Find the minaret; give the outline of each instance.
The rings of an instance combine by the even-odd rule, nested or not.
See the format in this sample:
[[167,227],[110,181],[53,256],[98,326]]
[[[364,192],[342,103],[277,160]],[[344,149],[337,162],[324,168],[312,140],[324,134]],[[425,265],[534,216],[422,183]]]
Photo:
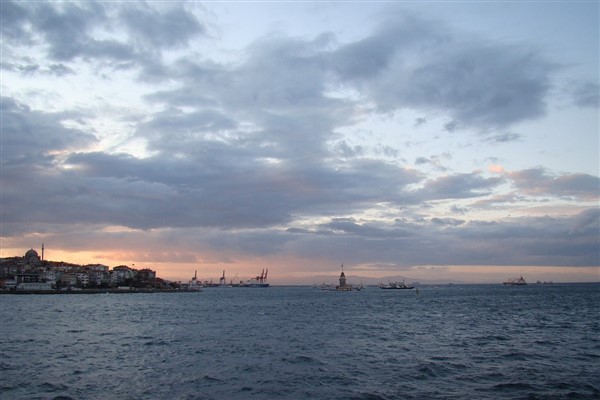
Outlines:
[[44,243],[42,243],[42,247],[41,248],[42,252],[41,257],[41,261],[44,261]]

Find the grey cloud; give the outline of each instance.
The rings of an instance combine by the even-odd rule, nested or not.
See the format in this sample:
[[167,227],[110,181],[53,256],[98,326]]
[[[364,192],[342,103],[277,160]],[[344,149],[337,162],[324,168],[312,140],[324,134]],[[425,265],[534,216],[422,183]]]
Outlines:
[[600,84],[591,82],[587,82],[585,83],[580,83],[576,84],[572,91],[573,99],[575,104],[580,107],[600,108]]
[[493,135],[487,138],[486,137],[486,141],[494,143],[506,143],[520,140],[521,139],[521,135],[520,134],[507,132],[508,133],[502,133]]
[[[360,210],[375,201],[395,201],[405,185],[419,178],[415,173],[376,161],[358,161],[334,168],[323,165],[297,165],[285,162],[280,165],[265,164],[251,149],[232,148],[224,142],[205,141],[203,147],[196,145],[197,152],[194,157],[176,158],[165,153],[143,159],[139,159],[125,155],[110,155],[103,153],[76,153],[65,159],[66,171],[52,166],[47,170],[30,171],[4,198],[13,218],[6,218],[6,229],[18,229],[14,226],[28,209],[44,210],[42,216],[35,212],[27,215],[38,219],[36,224],[77,224],[120,225],[140,229],[168,227],[216,227],[228,229],[263,228],[289,223],[297,215],[333,214]],[[27,193],[27,187],[34,188],[36,194],[22,201],[18,193]]]
[[467,221],[451,218],[440,218],[436,217],[431,219],[431,222],[438,225],[445,226],[457,226],[462,225]]
[[[401,18],[394,15],[363,40],[334,48],[333,38],[327,35],[310,40],[271,35],[255,42],[246,51],[247,57],[239,65],[223,65],[183,58],[169,68],[169,76],[175,77],[182,83],[181,87],[167,91],[163,90],[147,96],[147,100],[180,106],[219,108],[230,118],[250,122],[254,131],[239,132],[239,136],[258,144],[269,146],[279,157],[312,158],[316,160],[328,156],[327,142],[336,137],[335,130],[356,120],[353,99],[343,100],[326,96],[326,90],[337,85],[353,88],[368,96],[382,111],[407,107],[448,112],[453,119],[448,126],[449,131],[461,127],[476,126],[485,132],[542,115],[545,110],[544,101],[548,91],[550,75],[554,67],[533,50],[523,47],[497,44],[483,39],[464,40],[448,28],[414,18]],[[517,140],[516,134],[501,134],[488,139],[498,142]],[[363,150],[337,147],[346,156],[357,155]],[[156,137],[155,148],[160,148],[160,138]],[[338,81],[331,81],[336,73]]]
[[[533,49],[525,46],[499,44],[483,38],[465,40],[460,33],[434,22],[392,13],[369,35],[361,40],[334,47],[335,41],[331,34],[324,34],[311,40],[273,36],[257,41],[247,49],[245,61],[237,66],[199,64],[183,60],[168,66],[163,64],[160,51],[188,44],[191,39],[206,32],[203,24],[181,4],[171,4],[160,9],[148,4],[113,5],[93,3],[37,3],[25,7],[11,3],[7,9],[16,19],[8,23],[6,29],[15,34],[29,22],[35,32],[41,33],[49,47],[49,56],[56,60],[69,61],[80,57],[112,62],[114,66],[140,67],[140,78],[151,81],[176,77],[184,84],[181,89],[156,94],[148,98],[184,103],[217,104],[241,115],[252,113],[258,123],[267,124],[274,119],[274,110],[282,119],[281,113],[295,114],[299,107],[307,118],[313,118],[319,109],[321,118],[330,113],[336,113],[334,127],[342,124],[352,116],[352,102],[325,96],[323,92],[336,85],[331,75],[337,75],[337,85],[356,89],[370,98],[380,110],[395,110],[407,107],[427,111],[446,111],[454,120],[448,129],[473,126],[485,130],[509,126],[514,123],[543,115],[552,72],[556,68]],[[125,39],[98,39],[91,35],[95,28],[114,29],[114,16],[130,33]],[[293,143],[300,138],[289,136]]]
[[[283,164],[279,166],[265,164],[251,148],[232,146],[222,142],[205,141],[196,143],[187,158],[175,158],[166,153],[140,160],[130,156],[99,153],[81,153],[70,156],[65,162],[71,169],[63,184],[56,183],[52,186],[78,187],[63,191],[75,193],[79,190],[95,194],[60,198],[63,204],[74,204],[67,209],[74,211],[84,206],[76,199],[86,199],[89,209],[97,208],[98,224],[103,218],[111,223],[139,228],[174,226],[212,226],[231,227],[268,226],[287,223],[295,214],[350,211],[360,209],[375,199],[394,200],[404,185],[414,182],[417,177],[414,173],[374,161],[349,164],[336,170],[328,166]],[[53,217],[71,220],[79,218],[78,214],[68,218],[63,214],[56,213]],[[342,208],[338,202],[341,196],[346,200]],[[140,195],[131,192],[133,186]],[[156,195],[143,196],[144,192]]]
[[598,208],[585,210],[575,217],[571,224],[570,232],[571,234],[575,233],[579,234],[584,233],[592,234],[595,232],[600,232],[600,211],[599,207]]
[[320,228],[328,229],[335,233],[341,233],[349,235],[359,236],[365,238],[376,238],[397,237],[409,235],[406,231],[398,229],[391,231],[373,225],[367,222],[365,223],[361,223],[353,218],[333,218],[329,223],[320,225]]
[[[238,65],[229,65],[183,58],[165,66],[160,52],[172,46],[184,46],[206,29],[182,9],[162,13],[146,7],[139,15],[133,9],[99,4],[50,3],[24,7],[10,3],[15,20],[4,27],[10,40],[34,40],[22,29],[29,20],[47,42],[54,64],[6,62],[6,68],[31,68],[33,72],[69,73],[69,61],[80,58],[126,69],[142,68],[141,77],[149,81],[172,78],[174,90],[162,88],[145,98],[166,108],[134,126],[136,136],[145,139],[153,155],[142,159],[122,154],[82,152],[96,140],[92,135],[62,126],[63,115],[34,111],[10,99],[3,99],[3,228],[5,233],[70,230],[73,224],[95,226],[120,225],[138,229],[171,228],[165,236],[191,233],[222,250],[268,254],[276,251],[368,261],[414,264],[510,263],[514,265],[597,265],[597,210],[573,218],[523,219],[513,223],[467,223],[460,219],[427,216],[427,201],[484,197],[508,178],[524,193],[598,199],[598,178],[583,174],[551,175],[543,169],[521,171],[502,177],[486,178],[478,173],[449,175],[423,182],[423,189],[409,191],[406,186],[424,181],[423,173],[367,157],[373,151],[396,157],[395,149],[353,146],[343,141],[335,131],[357,120],[354,100],[326,96],[328,89],[345,88],[358,91],[382,111],[413,107],[421,113],[447,111],[457,127],[473,126],[484,130],[502,128],[543,114],[553,66],[532,49],[489,42],[483,39],[464,40],[451,30],[421,20],[383,24],[364,40],[336,47],[329,35],[310,40],[273,36],[254,42]],[[422,205],[420,219],[399,219],[391,224],[342,218],[383,203],[395,207]],[[130,22],[126,40],[98,40],[91,35],[93,28],[106,23],[109,14]],[[332,218],[328,223],[297,227],[294,222],[315,216]],[[416,164],[438,166],[439,157],[417,157]],[[61,166],[53,152],[74,151]],[[501,141],[517,140],[513,134],[498,134],[489,140]],[[143,25],[164,16],[158,26]],[[515,249],[508,258],[503,248]],[[173,26],[179,17],[182,26]]]
[[547,195],[551,196],[568,197],[591,200],[597,200],[600,196],[600,178],[591,175],[579,173],[575,174],[552,175],[545,168],[534,168],[525,170],[512,172],[507,175],[522,193],[530,195],[542,196]]
[[120,15],[123,25],[131,34],[134,40],[147,44],[152,48],[169,48],[187,45],[191,38],[205,33],[205,29],[195,16],[183,8],[181,3],[172,3],[168,9],[162,12],[152,8],[148,4],[137,5],[133,7],[129,3],[121,10]]
[[311,41],[275,36],[261,39],[249,47],[247,59],[235,67],[220,66],[207,62],[199,62],[183,59],[172,69],[185,85],[174,90],[157,92],[146,97],[152,101],[195,107],[214,107],[223,110],[229,117],[244,121],[253,126],[252,131],[239,132],[239,136],[258,143],[267,144],[281,156],[296,158],[321,158],[327,154],[326,142],[335,136],[334,129],[347,124],[353,120],[353,104],[349,101],[327,97],[324,93],[328,83],[327,74],[322,58],[324,47],[321,38]]
[[32,62],[24,63],[18,63],[2,62],[0,64],[0,68],[5,70],[12,71],[20,73],[24,75],[31,75],[37,73],[39,73],[51,76],[61,77],[68,75],[75,74],[75,71],[71,68],[61,63],[55,64],[50,64],[47,66],[42,66],[38,64]]
[[89,46],[96,47],[96,42],[88,33],[92,26],[106,19],[106,14],[102,6],[97,3],[90,2],[85,4],[65,3],[54,4],[50,3],[39,3],[31,15],[33,27],[43,33],[50,47],[49,52],[50,57],[59,60],[70,60],[88,51]]
[[417,165],[431,164],[432,162],[429,158],[420,156],[416,158],[415,163]]
[[444,129],[450,133],[456,131],[459,126],[459,123],[455,120],[451,120],[453,121],[448,122],[444,125]]
[[274,109],[281,111],[295,109],[300,106],[303,110],[314,110],[323,107],[329,108],[332,103],[337,103],[342,101],[325,98],[322,94],[326,87],[326,70],[322,59],[323,45],[320,39],[309,41],[283,37],[268,37],[254,43],[249,49],[247,60],[240,66],[234,70],[230,76],[231,84],[225,87],[227,100],[253,110]]
[[357,146],[350,146],[346,141],[342,141],[337,143],[333,150],[342,157],[355,157],[364,154],[364,147],[359,145]]
[[59,63],[60,64],[52,64],[48,66],[48,73],[56,76],[61,77],[66,75],[75,74],[75,71],[71,68],[63,64]]
[[450,207],[450,211],[453,213],[460,214],[462,215],[469,211],[469,209],[464,207],[461,207],[454,205]]
[[8,97],[1,97],[1,104],[2,126],[3,163],[22,161],[26,162],[35,163],[49,153],[55,151],[84,147],[96,143],[96,138],[92,135],[75,129],[65,128],[60,121],[73,115],[67,116],[60,113],[48,113],[32,110],[27,106]]
[[434,109],[450,112],[456,122],[452,126],[474,126],[484,130],[508,126],[517,122],[538,117],[545,113],[545,100],[550,87],[550,77],[555,68],[533,49],[496,43],[483,38],[463,40],[458,33],[428,21],[398,18],[385,24],[381,28],[363,41],[345,45],[331,55],[332,63],[344,84],[355,84],[374,99],[382,110],[390,110],[407,107],[428,110]]
[[[332,219],[328,226],[334,227],[342,234],[323,235],[307,229],[295,231],[294,236],[298,238],[287,246],[296,256],[308,252],[316,257],[352,259],[357,264],[368,262],[390,263],[407,266],[426,265],[519,265],[572,266],[597,266],[600,261],[600,246],[597,239],[598,209],[589,209],[576,216],[556,218],[522,218],[508,222],[463,222],[453,219],[417,222],[399,222],[393,225],[371,221],[363,221],[359,224],[353,219]],[[577,231],[574,226],[582,226]],[[506,248],[512,249],[507,253]]]
[[202,139],[207,135],[218,135],[220,132],[236,128],[236,122],[230,118],[218,111],[206,108],[198,111],[188,112],[184,112],[178,109],[170,108],[162,112],[154,114],[152,119],[147,122],[139,124],[136,129],[136,136],[149,140],[150,147],[159,151],[171,151],[175,149],[185,150],[189,144]]
[[[139,3],[110,4],[101,2],[32,3],[20,4],[9,2],[3,2],[3,30],[9,46],[17,46],[38,41],[40,35],[48,50],[47,56],[54,60],[69,62],[79,59],[102,62],[106,65],[114,64],[115,69],[127,65],[131,68],[141,68],[142,77],[164,79],[165,69],[161,59],[161,52],[185,45],[194,37],[204,33],[204,27],[191,12],[187,11],[182,3],[172,3],[168,6]],[[110,35],[124,27],[130,33],[126,37],[112,38]],[[94,30],[100,30],[110,34],[107,39],[100,39],[96,36]]]
[[415,119],[414,126],[416,128],[426,124],[428,119],[421,117]]
[[428,181],[423,188],[418,190],[413,193],[414,196],[421,200],[455,199],[477,197],[483,196],[489,194],[492,189],[502,183],[504,179],[495,177],[485,178],[474,172],[469,174],[457,174],[444,176]]
[[26,26],[29,15],[28,9],[22,5],[24,4],[8,0],[2,2],[2,11],[0,15],[2,34],[4,40],[10,40],[25,44],[31,43],[31,39]]

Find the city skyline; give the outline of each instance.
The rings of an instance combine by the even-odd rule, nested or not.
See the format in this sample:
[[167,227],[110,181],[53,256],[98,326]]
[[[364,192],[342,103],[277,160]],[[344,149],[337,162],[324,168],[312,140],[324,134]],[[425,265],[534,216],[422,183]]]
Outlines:
[[425,281],[495,282],[517,275],[560,282],[600,280],[599,9],[598,2],[204,2],[24,2],[2,2],[0,153],[2,157],[0,257],[19,256],[45,242],[45,258],[80,263],[150,267],[165,279],[188,280],[197,269],[199,277],[218,279],[222,270],[248,277],[267,267],[273,283],[312,283],[314,277],[337,276],[342,262],[347,275],[370,277],[404,276]]

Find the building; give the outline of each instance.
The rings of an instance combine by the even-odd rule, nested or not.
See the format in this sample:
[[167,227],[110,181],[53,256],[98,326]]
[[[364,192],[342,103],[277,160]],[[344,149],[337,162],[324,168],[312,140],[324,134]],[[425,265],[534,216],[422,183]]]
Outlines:
[[353,286],[349,284],[347,284],[346,277],[343,270],[343,263],[342,266],[342,271],[340,275],[339,281],[339,285],[335,287],[337,291],[350,291],[354,290]]

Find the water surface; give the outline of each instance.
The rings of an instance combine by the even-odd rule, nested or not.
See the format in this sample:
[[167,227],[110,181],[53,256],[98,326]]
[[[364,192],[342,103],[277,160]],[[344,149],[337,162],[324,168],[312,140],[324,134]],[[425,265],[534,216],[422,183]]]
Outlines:
[[414,290],[381,290],[372,286],[360,292],[343,293],[322,291],[306,287],[235,288],[208,288],[199,293],[185,293],[0,296],[0,399],[290,399],[571,399],[600,399],[600,284],[559,284],[506,287],[499,285],[457,285],[420,287],[418,296]]

